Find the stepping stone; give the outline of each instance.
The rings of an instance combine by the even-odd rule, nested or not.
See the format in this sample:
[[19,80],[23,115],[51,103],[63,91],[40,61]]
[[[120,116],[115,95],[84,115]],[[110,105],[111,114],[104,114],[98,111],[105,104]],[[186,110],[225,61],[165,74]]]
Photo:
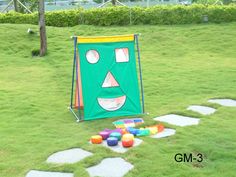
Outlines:
[[200,119],[196,118],[189,117],[172,114],[168,114],[170,115],[166,115],[154,118],[154,120],[162,122],[164,122],[174,125],[183,127],[184,126],[196,125],[199,124]]
[[215,109],[210,107],[204,106],[203,106],[194,105],[190,106],[186,109],[189,110],[199,113],[203,115],[208,115],[212,114],[217,110]]
[[26,175],[26,177],[74,177],[74,174],[73,173],[69,173],[55,172],[50,172],[40,171],[34,170],[30,170]]
[[49,156],[47,160],[47,163],[55,163],[59,164],[68,163],[75,163],[82,160],[83,159],[87,157],[92,155],[93,154],[89,152],[79,148],[75,148],[71,149],[58,152],[55,153]]
[[123,159],[119,157],[117,158],[107,158],[102,160],[98,165],[91,167],[90,167],[85,170],[89,172],[90,177],[100,176],[98,177],[122,177],[128,173],[134,166],[128,162]]
[[216,103],[222,105],[220,106],[225,106],[232,107],[236,106],[236,100],[228,99],[211,99],[207,101],[211,103]]
[[133,147],[128,148],[124,148],[122,145],[122,143],[123,142],[119,141],[117,146],[108,146],[106,141],[103,141],[102,144],[103,146],[108,148],[115,152],[121,153],[125,153],[126,152],[130,149],[134,147],[139,146],[143,141],[143,140],[136,138],[134,139],[134,143]]
[[152,138],[162,138],[174,135],[176,132],[176,130],[167,128],[165,128],[164,131],[161,132],[154,135],[149,136]]

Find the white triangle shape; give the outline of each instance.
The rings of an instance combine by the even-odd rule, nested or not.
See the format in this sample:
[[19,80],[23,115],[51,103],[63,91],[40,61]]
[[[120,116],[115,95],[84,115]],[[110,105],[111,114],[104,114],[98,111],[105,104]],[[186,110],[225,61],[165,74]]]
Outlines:
[[105,87],[115,87],[120,85],[118,83],[112,74],[110,73],[112,72],[108,72],[104,81],[102,85],[103,89]]

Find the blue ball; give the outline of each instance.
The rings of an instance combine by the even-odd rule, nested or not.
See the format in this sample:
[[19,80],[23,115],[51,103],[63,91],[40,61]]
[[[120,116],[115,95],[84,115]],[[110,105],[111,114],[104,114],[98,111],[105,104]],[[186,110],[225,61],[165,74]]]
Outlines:
[[107,145],[110,146],[116,146],[118,143],[118,139],[115,137],[109,137],[107,140]]
[[135,128],[130,127],[126,129],[128,130],[127,131],[135,136],[138,134],[139,134],[140,130],[139,129],[135,129]]

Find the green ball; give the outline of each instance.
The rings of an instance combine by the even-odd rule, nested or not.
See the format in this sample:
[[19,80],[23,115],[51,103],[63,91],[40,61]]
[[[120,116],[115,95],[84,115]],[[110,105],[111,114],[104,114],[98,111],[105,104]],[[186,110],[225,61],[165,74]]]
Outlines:
[[117,132],[112,132],[114,133],[111,133],[109,137],[114,137],[118,139],[118,141],[121,140],[121,133]]

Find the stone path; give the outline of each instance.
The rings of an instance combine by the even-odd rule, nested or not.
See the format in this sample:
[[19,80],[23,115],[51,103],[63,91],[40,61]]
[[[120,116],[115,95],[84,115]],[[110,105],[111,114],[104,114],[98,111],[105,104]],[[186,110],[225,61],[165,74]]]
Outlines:
[[74,148],[72,149],[65,150],[63,151],[57,152],[49,156],[46,162],[49,163],[55,163],[59,164],[68,163],[75,163],[80,161],[87,157],[91,156],[92,154],[92,153],[79,148]]
[[26,175],[26,177],[74,177],[73,173],[69,173],[55,172],[50,172],[40,171],[34,170],[30,170]]
[[[100,177],[122,177],[128,173],[134,166],[120,157],[114,158],[107,158],[103,159],[100,163],[94,166],[90,167],[86,169],[90,176],[91,177],[99,176]],[[57,152],[49,156],[46,163],[54,163],[58,164],[71,163],[77,163],[83,159],[93,155],[92,153],[79,148],[75,148]],[[183,126],[198,125],[201,119],[196,118],[179,115],[173,114],[169,114],[167,115],[161,116],[154,118],[154,120],[167,123],[178,126],[185,127]],[[50,172],[44,171],[30,170],[26,175],[26,177],[74,177],[74,173]],[[206,106],[192,105],[186,109],[205,115],[209,115],[215,113],[216,109]],[[229,106],[231,107],[236,106],[236,100],[228,99],[211,99],[207,102],[219,104],[223,106]],[[176,130],[168,128],[165,128],[163,132],[157,133],[159,134],[149,136],[152,138],[162,138],[174,135],[176,132]],[[107,146],[106,141],[103,141],[102,146],[109,148],[115,152],[124,153],[130,149],[128,148],[123,148],[121,142],[119,142],[118,146],[111,147]],[[139,146],[143,141],[142,139],[135,138],[134,146]]]
[[154,118],[154,120],[162,122],[165,122],[173,125],[182,126],[180,127],[186,126],[195,125],[199,124],[200,119],[196,118],[195,118],[184,116],[173,114],[168,114],[170,115],[166,115]]
[[186,109],[189,110],[199,113],[203,115],[208,115],[213,114],[216,110],[216,109],[209,107],[205,106],[194,105],[190,106]]
[[102,160],[99,164],[92,167],[87,168],[86,171],[88,171],[90,177],[100,176],[98,177],[122,177],[131,170],[134,166],[128,162],[123,159],[118,157],[119,158],[107,158]]
[[236,100],[228,99],[212,99],[208,100],[208,102],[213,103],[220,104],[222,106],[235,107],[236,105]]

